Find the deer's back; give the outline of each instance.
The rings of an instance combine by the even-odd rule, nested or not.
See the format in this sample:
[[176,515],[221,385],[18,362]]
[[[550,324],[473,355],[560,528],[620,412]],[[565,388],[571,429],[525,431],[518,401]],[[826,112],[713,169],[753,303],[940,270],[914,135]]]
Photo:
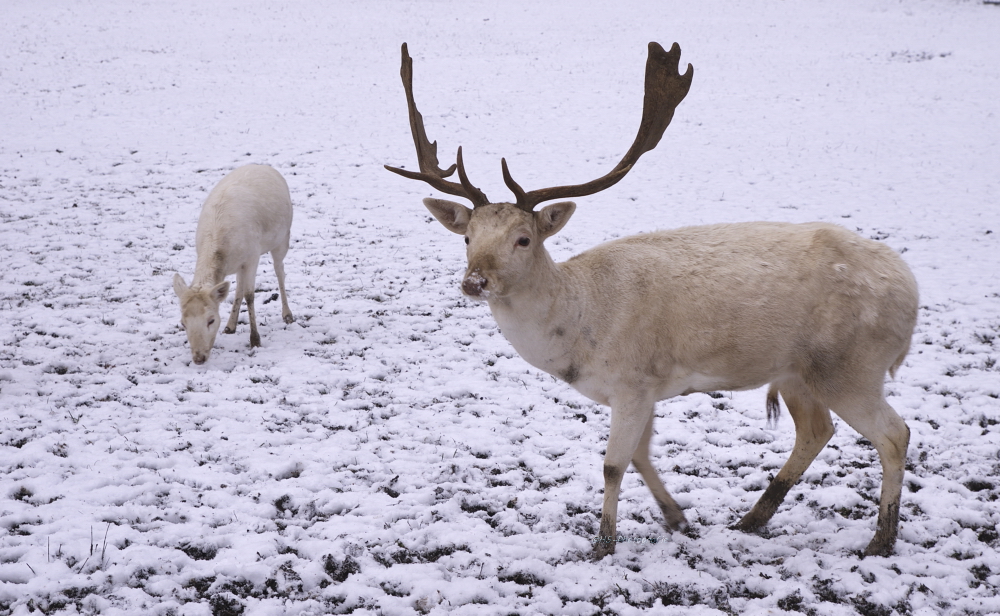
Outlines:
[[232,273],[240,264],[271,250],[287,241],[292,220],[292,208],[287,184],[279,172],[267,165],[247,165],[238,168],[226,176],[213,188],[205,202],[199,220],[196,238],[199,254],[206,253],[225,255],[226,274]]
[[629,237],[603,244],[562,264],[589,291],[593,322],[600,324],[593,333],[593,358],[613,365],[631,365],[647,377],[664,379],[688,373],[708,376],[706,388],[737,389],[757,386],[779,377],[784,372],[821,371],[860,361],[881,377],[900,363],[909,346],[917,311],[917,287],[909,268],[891,248],[832,224],[744,223],[683,228]]

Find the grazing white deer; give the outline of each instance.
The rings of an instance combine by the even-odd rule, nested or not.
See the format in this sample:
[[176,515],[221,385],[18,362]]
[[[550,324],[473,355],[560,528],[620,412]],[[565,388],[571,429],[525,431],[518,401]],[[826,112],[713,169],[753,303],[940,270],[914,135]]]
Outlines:
[[[486,301],[503,334],[527,362],[565,381],[590,399],[613,408],[604,464],[604,500],[595,555],[599,558],[615,551],[617,509],[621,480],[631,460],[660,506],[668,531],[685,527],[685,516],[666,490],[648,458],[656,402],[673,396],[718,390],[744,390],[770,384],[766,405],[770,418],[778,414],[778,393],[785,401],[797,429],[793,453],[756,504],[735,527],[746,532],[759,529],[769,521],[786,494],[834,433],[830,409],[874,444],[882,463],[883,477],[877,528],[865,554],[890,555],[895,541],[909,429],[885,400],[883,388],[886,373],[894,374],[908,352],[918,307],[917,283],[906,265],[892,249],[831,224],[742,223],[692,227],[627,237],[595,247],[563,263],[554,263],[542,243],[565,225],[576,208],[572,202],[555,203],[534,212],[540,202],[594,194],[619,182],[641,155],[655,147],[692,82],[693,68],[679,74],[680,49],[675,43],[669,52],[650,42],[643,114],[636,140],[620,162],[608,175],[585,184],[525,192],[512,178],[502,159],[503,179],[516,197],[516,203],[492,203],[466,177],[460,147],[456,166],[440,170],[435,144],[428,140],[412,94],[412,61],[403,45],[401,71],[420,171],[386,168],[472,202],[474,209],[439,199],[424,199],[424,204],[447,229],[466,237],[468,264],[461,290],[469,297]],[[460,183],[446,180],[457,167]]]
[[202,364],[208,359],[219,328],[219,306],[228,296],[230,283],[224,280],[228,274],[237,274],[236,295],[225,332],[234,334],[242,301],[246,301],[251,333],[250,347],[260,347],[254,304],[255,277],[260,255],[271,252],[279,287],[284,323],[292,323],[294,319],[287,302],[283,261],[289,247],[292,207],[287,183],[278,171],[267,165],[244,165],[227,174],[213,189],[203,205],[196,233],[197,262],[191,286],[187,286],[180,274],[175,274],[173,281],[174,290],[180,300],[183,327],[186,331],[194,363]]

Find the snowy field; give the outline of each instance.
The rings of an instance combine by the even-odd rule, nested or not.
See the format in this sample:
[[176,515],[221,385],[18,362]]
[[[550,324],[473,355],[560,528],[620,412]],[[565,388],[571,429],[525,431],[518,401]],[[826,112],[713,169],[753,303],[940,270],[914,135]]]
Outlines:
[[[526,1],[206,2],[4,0],[0,33],[0,614],[261,615],[345,613],[364,614],[1000,614],[1000,206],[1000,7],[973,0],[547,3]],[[653,499],[633,470],[623,483],[618,532],[635,539],[599,563],[588,558],[599,516],[609,412],[522,361],[500,334],[487,308],[460,295],[465,246],[421,207],[430,187],[387,173],[381,165],[416,165],[398,69],[402,41],[414,56],[416,97],[445,166],[462,144],[471,179],[495,199],[504,198],[500,157],[526,189],[588,181],[610,170],[631,142],[640,118],[646,43],[678,44],[695,69],[694,84],[661,142],[617,187],[578,201],[577,215],[547,245],[557,261],[624,234],[696,224],[751,220],[835,222],[900,251],[921,284],[921,307],[912,353],[886,390],[912,432],[895,556],[860,558],[874,530],[881,471],[873,447],[843,423],[760,536],[727,529],[751,507],[793,447],[791,418],[766,429],[763,391],[689,396],[659,403],[653,462],[693,524],[685,534],[665,534]],[[170,280],[175,271],[191,279],[197,216],[207,192],[232,168],[250,162],[273,164],[287,177],[296,211],[286,269],[294,324],[283,324],[269,256],[256,277],[262,347],[251,350],[245,315],[235,336],[220,335],[209,363],[193,365]]]

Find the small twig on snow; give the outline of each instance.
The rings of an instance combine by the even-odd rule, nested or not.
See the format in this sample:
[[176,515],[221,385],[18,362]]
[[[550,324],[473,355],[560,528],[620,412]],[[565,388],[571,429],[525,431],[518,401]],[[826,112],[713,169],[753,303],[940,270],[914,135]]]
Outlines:
[[108,523],[102,548],[101,557],[102,569],[105,565],[105,557],[107,542],[108,533],[110,529],[111,522]]

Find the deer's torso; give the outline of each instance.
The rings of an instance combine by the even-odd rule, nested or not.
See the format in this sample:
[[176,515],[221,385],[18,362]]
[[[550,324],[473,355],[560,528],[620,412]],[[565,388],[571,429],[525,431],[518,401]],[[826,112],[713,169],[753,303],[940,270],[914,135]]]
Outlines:
[[749,389],[776,380],[785,372],[821,369],[827,358],[858,352],[844,344],[872,342],[881,352],[887,369],[908,346],[916,311],[916,285],[907,267],[891,249],[831,224],[745,223],[684,228],[633,236],[603,244],[558,265],[549,283],[489,304],[503,333],[525,361],[567,382],[596,402],[607,404],[632,390],[650,392],[657,399],[698,391]]
[[259,256],[287,242],[292,219],[292,208],[286,182],[275,169],[262,165],[248,165],[239,168],[228,175],[211,191],[201,211],[196,236],[198,258],[192,286],[211,286],[244,267],[256,267]]

